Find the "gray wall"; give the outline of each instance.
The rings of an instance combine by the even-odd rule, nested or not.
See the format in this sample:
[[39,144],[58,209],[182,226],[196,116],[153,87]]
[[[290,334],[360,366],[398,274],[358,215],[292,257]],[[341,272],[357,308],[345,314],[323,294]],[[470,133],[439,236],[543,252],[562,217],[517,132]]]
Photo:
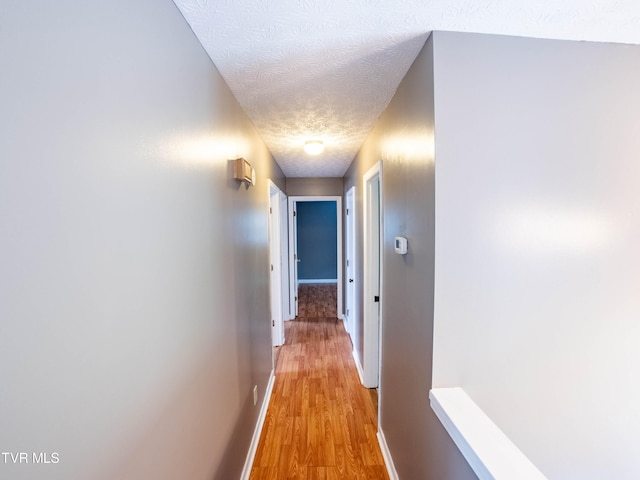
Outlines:
[[640,382],[639,378],[640,250],[640,46],[634,46],[435,32],[436,166],[436,293],[434,383],[440,386],[460,385],[550,479],[640,479]]
[[341,196],[343,193],[343,178],[327,177],[316,177],[312,178],[302,177],[291,177],[286,179],[286,194],[290,196]]
[[[429,407],[428,394],[431,382],[433,310],[434,246],[434,124],[432,42],[430,38],[399,87],[397,92],[345,175],[345,191],[353,185],[357,185],[356,196],[357,219],[362,219],[362,175],[379,160],[383,160],[384,274],[382,296],[382,367],[380,388],[381,428],[385,436],[400,478],[432,480],[452,479],[461,480],[477,478]],[[409,252],[405,257],[393,252],[393,238],[399,234],[408,238]],[[362,278],[362,247],[358,251],[358,277]],[[358,220],[357,243],[362,246],[362,223]],[[362,359],[362,340],[356,338],[356,346]],[[362,332],[362,318],[358,318],[358,331]],[[362,294],[360,290],[358,300],[362,312]]]
[[[267,176],[284,188],[283,175],[171,0],[92,2],[67,1],[1,2],[0,55],[2,66],[0,81],[0,310],[0,443],[3,452],[58,452],[61,460],[55,465],[11,465],[0,461],[0,477],[16,479],[177,479],[239,478],[258,412],[250,397],[253,384],[257,384],[261,403],[271,368],[267,256]],[[258,186],[248,189],[232,180],[228,158],[247,157],[257,169]]]

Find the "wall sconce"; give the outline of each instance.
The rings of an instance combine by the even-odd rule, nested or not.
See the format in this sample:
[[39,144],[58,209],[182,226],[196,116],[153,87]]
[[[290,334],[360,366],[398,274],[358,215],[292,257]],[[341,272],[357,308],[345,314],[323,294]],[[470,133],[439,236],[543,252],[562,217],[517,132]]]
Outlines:
[[304,148],[305,152],[310,155],[318,155],[324,151],[324,145],[322,140],[309,140],[305,141]]
[[248,161],[243,158],[239,158],[234,160],[234,178],[246,183],[250,186],[255,185],[255,170]]

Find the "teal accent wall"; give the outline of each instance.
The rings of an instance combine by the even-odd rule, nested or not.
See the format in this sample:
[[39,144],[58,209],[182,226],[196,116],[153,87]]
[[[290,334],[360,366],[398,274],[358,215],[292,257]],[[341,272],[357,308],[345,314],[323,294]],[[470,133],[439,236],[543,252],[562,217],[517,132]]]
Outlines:
[[309,202],[298,202],[296,210],[297,214],[297,248],[299,261],[298,268],[298,278],[301,280],[320,279],[324,280],[337,278],[337,214],[335,201],[313,201]]

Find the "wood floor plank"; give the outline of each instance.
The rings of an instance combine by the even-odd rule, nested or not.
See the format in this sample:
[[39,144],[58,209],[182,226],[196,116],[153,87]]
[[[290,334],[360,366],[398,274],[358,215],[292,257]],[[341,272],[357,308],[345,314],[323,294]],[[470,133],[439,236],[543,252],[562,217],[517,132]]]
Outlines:
[[[315,316],[301,316],[285,324],[285,345],[280,348],[274,387],[251,474],[251,480],[278,480],[389,479],[376,438],[377,416],[371,394],[360,383],[351,352],[352,346],[341,321],[334,317],[319,317],[315,315],[329,310],[335,290],[322,297],[322,291],[328,286],[311,286],[304,299],[304,311]],[[305,292],[301,289],[301,299]]]

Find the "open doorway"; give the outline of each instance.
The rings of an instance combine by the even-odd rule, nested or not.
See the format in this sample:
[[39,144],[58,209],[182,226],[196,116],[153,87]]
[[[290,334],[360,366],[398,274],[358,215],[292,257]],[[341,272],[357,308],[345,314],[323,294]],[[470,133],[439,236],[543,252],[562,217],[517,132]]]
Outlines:
[[293,320],[300,312],[300,288],[303,284],[306,291],[314,292],[307,287],[313,285],[321,289],[322,285],[331,286],[335,292],[335,316],[343,319],[342,294],[343,283],[342,274],[342,200],[340,196],[289,196],[289,273],[290,287],[289,318]]

